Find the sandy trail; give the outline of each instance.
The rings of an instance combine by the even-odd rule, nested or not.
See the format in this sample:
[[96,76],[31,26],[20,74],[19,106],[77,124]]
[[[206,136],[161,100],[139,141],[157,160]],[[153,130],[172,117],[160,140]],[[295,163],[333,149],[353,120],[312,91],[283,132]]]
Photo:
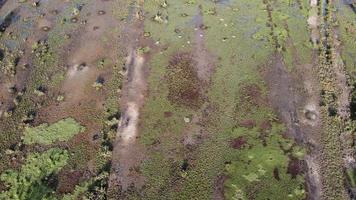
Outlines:
[[[142,186],[142,177],[133,171],[134,168],[139,165],[143,155],[142,151],[136,143],[136,139],[138,135],[138,127],[140,115],[140,110],[144,103],[144,99],[147,88],[145,73],[145,59],[141,56],[136,54],[136,50],[132,49],[127,59],[127,63],[126,64],[128,71],[126,75],[126,82],[123,90],[122,109],[122,115],[118,125],[118,130],[114,146],[112,172],[110,179],[110,188],[116,190],[116,189],[125,191],[132,185],[138,187]],[[112,187],[119,187],[115,189]]]
[[126,146],[135,141],[135,137],[137,136],[137,128],[139,117],[139,109],[143,106],[144,94],[146,90],[146,86],[143,67],[144,67],[144,58],[140,56],[136,55],[136,53],[130,53],[133,55],[128,57],[130,65],[128,63],[129,69],[128,75],[127,90],[127,101],[125,107],[126,107],[124,111],[123,116],[119,123],[118,136],[121,140],[122,145]]
[[125,95],[122,116],[120,120],[117,135],[117,141],[115,145],[115,149],[113,154],[115,162],[113,170],[115,171],[114,176],[117,182],[116,184],[120,184],[121,189],[125,191],[132,184],[139,187],[141,182],[141,177],[133,172],[132,169],[139,165],[143,156],[138,145],[136,145],[136,138],[138,135],[138,126],[140,114],[140,109],[143,105],[144,101],[144,96],[147,87],[145,82],[144,71],[144,58],[138,55],[132,50],[127,62],[128,69],[126,85],[124,91]]

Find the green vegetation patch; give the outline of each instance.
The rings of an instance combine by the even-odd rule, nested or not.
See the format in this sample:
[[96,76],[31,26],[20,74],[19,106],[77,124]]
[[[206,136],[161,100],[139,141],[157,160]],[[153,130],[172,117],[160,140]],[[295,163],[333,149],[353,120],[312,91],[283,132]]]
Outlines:
[[5,191],[0,194],[0,199],[12,199],[16,200],[23,199],[54,199],[53,194],[52,195],[53,190],[48,184],[51,176],[59,172],[60,169],[66,165],[68,159],[68,155],[67,151],[54,148],[42,153],[35,153],[31,154],[27,157],[26,161],[19,171],[9,170],[5,172],[1,175],[1,179],[9,189]]
[[356,169],[348,169],[347,172],[348,177],[350,181],[351,187],[355,188],[356,186]]
[[68,118],[59,121],[51,125],[46,124],[42,124],[36,127],[27,127],[25,128],[24,141],[25,144],[52,144],[53,142],[60,141],[66,141],[68,140],[75,135],[79,133],[84,131],[84,127],[83,127],[77,122],[72,118]]
[[[226,164],[225,169],[228,178],[225,182],[226,194],[227,199],[287,199],[305,199],[304,182],[302,172],[302,162],[293,156],[301,152],[297,148],[293,148],[292,142],[288,139],[284,139],[280,133],[284,127],[277,123],[273,123],[269,133],[262,133],[256,127],[250,130],[246,128],[237,128],[232,131],[231,135],[238,139],[233,140],[231,144],[236,150],[231,154],[238,154],[237,158],[230,163]],[[291,152],[286,154],[283,152]]]

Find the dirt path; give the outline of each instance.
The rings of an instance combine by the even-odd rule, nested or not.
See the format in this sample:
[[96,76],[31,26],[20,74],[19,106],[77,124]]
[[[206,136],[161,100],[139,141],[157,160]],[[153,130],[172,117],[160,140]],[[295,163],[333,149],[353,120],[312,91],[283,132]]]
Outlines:
[[136,139],[138,135],[138,126],[140,114],[140,110],[142,107],[144,102],[144,98],[147,86],[145,81],[146,79],[144,75],[144,58],[141,56],[136,54],[134,49],[132,49],[130,54],[128,57],[128,61],[126,65],[128,69],[126,84],[124,88],[123,95],[122,116],[119,122],[118,127],[117,138],[115,144],[113,155],[113,166],[112,170],[113,172],[111,181],[116,181],[120,188],[125,192],[131,184],[135,185],[136,187],[140,187],[142,182],[141,177],[133,172],[132,171],[133,168],[139,165],[143,155],[139,147],[136,143]]
[[129,187],[133,186],[139,188],[143,186],[143,177],[135,171],[144,157],[143,152],[139,144],[137,144],[138,128],[140,117],[140,110],[144,104],[144,101],[147,90],[146,76],[148,72],[146,64],[147,57],[138,53],[138,48],[140,48],[141,38],[143,34],[143,23],[140,18],[141,11],[139,7],[134,7],[131,12],[129,23],[124,32],[126,45],[128,54],[125,66],[126,69],[124,86],[122,92],[121,106],[122,114],[121,118],[119,121],[117,134],[113,152],[112,169],[109,186],[110,190],[116,192],[125,192]]

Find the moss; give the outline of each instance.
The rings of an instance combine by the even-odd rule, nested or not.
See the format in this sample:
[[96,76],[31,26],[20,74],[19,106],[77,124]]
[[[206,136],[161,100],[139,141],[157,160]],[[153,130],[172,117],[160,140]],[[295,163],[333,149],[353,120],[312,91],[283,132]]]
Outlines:
[[24,138],[23,140],[25,144],[51,144],[58,141],[67,141],[75,135],[79,133],[84,131],[84,127],[83,127],[72,118],[67,118],[50,125],[46,124],[42,124],[36,127],[29,127],[25,128],[24,134]]

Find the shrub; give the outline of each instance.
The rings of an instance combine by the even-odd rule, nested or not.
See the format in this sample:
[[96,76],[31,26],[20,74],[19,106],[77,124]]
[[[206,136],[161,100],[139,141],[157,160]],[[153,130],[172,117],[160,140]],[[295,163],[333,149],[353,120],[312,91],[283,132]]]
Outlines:
[[55,199],[52,195],[52,188],[49,187],[46,180],[52,175],[58,173],[59,170],[66,165],[68,159],[68,155],[67,151],[56,148],[53,148],[43,153],[35,153],[31,154],[27,157],[26,161],[19,171],[9,170],[3,173],[0,178],[5,184],[9,188],[7,191],[3,191],[0,195],[0,199],[12,199],[16,200],[25,199]]

